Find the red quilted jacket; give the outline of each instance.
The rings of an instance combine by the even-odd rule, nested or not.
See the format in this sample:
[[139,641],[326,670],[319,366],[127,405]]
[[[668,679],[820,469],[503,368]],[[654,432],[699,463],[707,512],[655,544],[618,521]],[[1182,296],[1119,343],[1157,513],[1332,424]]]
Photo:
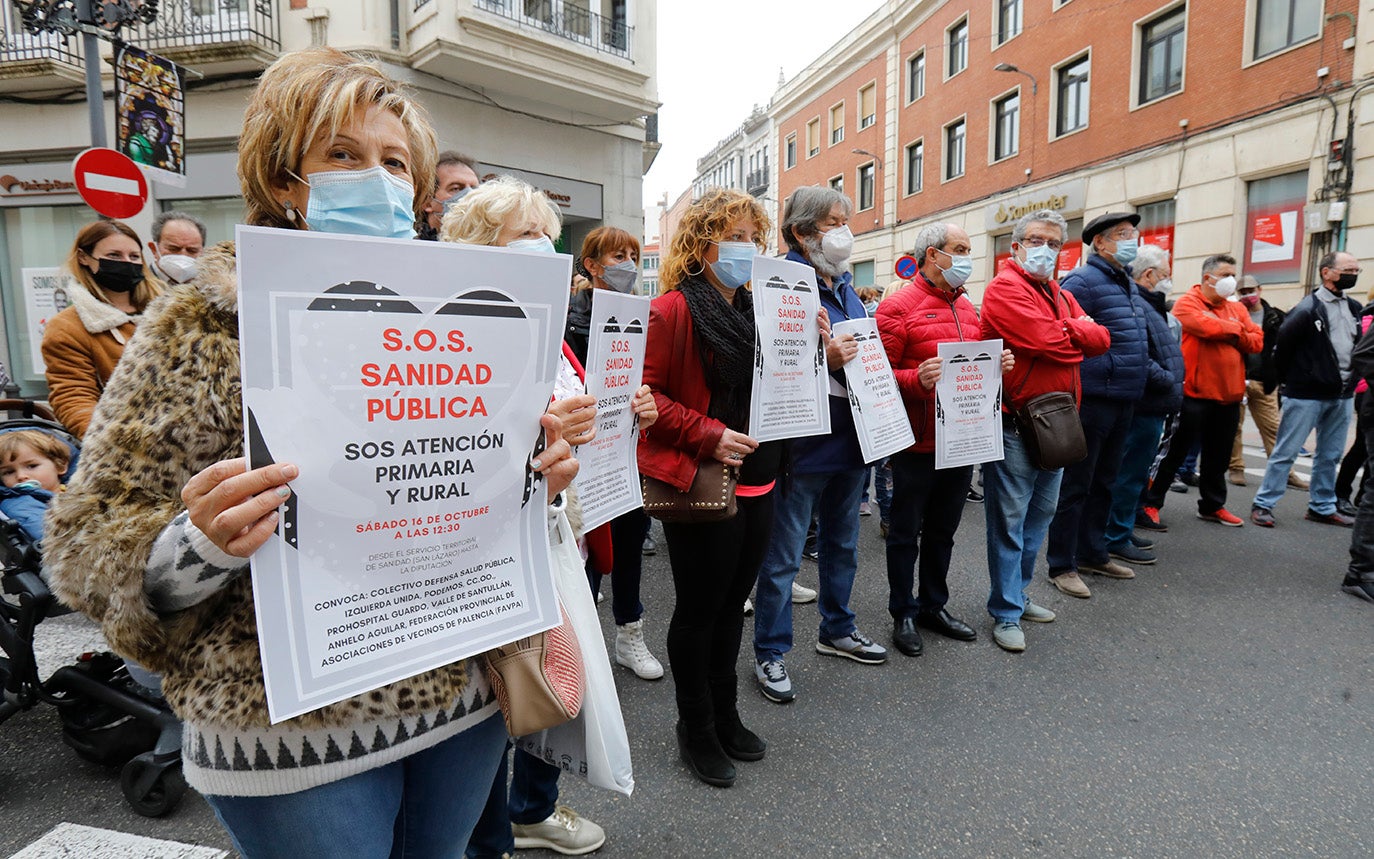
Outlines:
[[933,453],[935,444],[934,415],[934,391],[925,389],[919,381],[917,369],[924,360],[936,356],[938,343],[977,340],[980,336],[980,322],[976,311],[962,287],[952,294],[943,291],[918,274],[914,280],[880,304],[876,314],[877,325],[903,400],[916,441],[908,450],[917,453]]

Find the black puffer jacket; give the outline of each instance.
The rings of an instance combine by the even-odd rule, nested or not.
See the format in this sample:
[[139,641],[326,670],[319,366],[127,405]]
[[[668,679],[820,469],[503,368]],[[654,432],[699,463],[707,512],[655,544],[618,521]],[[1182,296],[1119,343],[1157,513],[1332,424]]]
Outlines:
[[[1284,396],[1299,399],[1334,399],[1351,397],[1360,376],[1352,369],[1349,379],[1342,381],[1337,357],[1329,336],[1331,330],[1325,302],[1314,292],[1304,298],[1289,312],[1280,329],[1274,353],[1274,362]],[[1360,304],[1353,299],[1344,298],[1357,322],[1356,329],[1358,343]]]
[[1277,343],[1279,330],[1286,316],[1285,312],[1274,307],[1261,298],[1261,306],[1262,316],[1260,324],[1264,334],[1264,347],[1260,353],[1246,355],[1246,379],[1262,382],[1265,393],[1272,393],[1278,385],[1279,380],[1274,360],[1274,350]]

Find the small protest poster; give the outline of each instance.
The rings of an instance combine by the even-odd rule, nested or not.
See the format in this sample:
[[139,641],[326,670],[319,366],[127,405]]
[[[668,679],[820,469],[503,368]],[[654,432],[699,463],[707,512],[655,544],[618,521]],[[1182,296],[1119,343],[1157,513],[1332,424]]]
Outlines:
[[41,353],[42,340],[47,323],[70,304],[67,293],[66,276],[60,268],[54,267],[22,268],[21,275],[23,288],[32,374],[39,377],[46,373],[46,366]]
[[942,360],[941,379],[936,383],[935,468],[942,469],[1000,460],[1004,457],[1001,408],[1001,356],[1003,345],[1000,339],[981,341],[950,342],[938,344],[937,353]]
[[760,442],[830,433],[829,380],[818,324],[820,304],[814,269],[798,262],[757,256],[754,261],[752,285],[756,327],[755,360],[748,435]]
[[186,182],[184,81],[181,68],[173,62],[125,43],[118,43],[115,60],[116,149],[142,166],[151,178],[169,185],[184,187]]
[[906,449],[915,443],[914,435],[890,364],[874,319],[866,317],[836,323],[831,330],[835,336],[852,333],[858,346],[858,355],[844,365],[851,409],[863,458],[866,463],[874,463],[889,455]]
[[245,444],[252,466],[289,461],[300,467],[276,534],[252,557],[252,573],[269,712],[276,722],[550,628],[560,620],[550,560],[546,486],[528,462],[544,440],[538,421],[550,400],[559,362],[571,267],[570,257],[499,249],[239,226],[237,233]]
[[582,509],[584,531],[588,531],[618,516],[643,506],[637,462],[638,422],[632,406],[633,396],[641,385],[646,346],[650,298],[623,294],[598,288],[593,291],[586,373],[586,391],[597,398],[597,427],[595,439],[576,450],[580,466],[576,482],[577,497]]

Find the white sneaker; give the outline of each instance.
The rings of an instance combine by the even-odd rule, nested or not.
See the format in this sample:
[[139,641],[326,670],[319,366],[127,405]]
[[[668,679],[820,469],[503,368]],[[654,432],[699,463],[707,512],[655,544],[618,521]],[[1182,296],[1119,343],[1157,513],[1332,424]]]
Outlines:
[[803,586],[793,581],[791,588],[791,602],[794,604],[806,604],[816,601],[818,597],[818,591]]
[[743,608],[743,612],[744,616],[752,616],[755,611],[754,605],[751,598],[746,598]]
[[603,828],[591,821],[583,818],[567,806],[558,805],[550,817],[541,822],[533,824],[511,824],[516,850],[547,849],[565,855],[581,855],[595,851],[604,844],[606,836]]
[[615,645],[615,659],[618,664],[630,668],[640,679],[653,680],[661,678],[664,673],[663,666],[650,652],[644,639],[643,628],[643,619],[630,623],[617,626]]

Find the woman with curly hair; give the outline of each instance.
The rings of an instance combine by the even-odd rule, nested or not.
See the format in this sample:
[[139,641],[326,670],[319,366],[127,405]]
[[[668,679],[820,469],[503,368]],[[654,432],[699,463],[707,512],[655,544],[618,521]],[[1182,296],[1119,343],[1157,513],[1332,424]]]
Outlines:
[[780,443],[759,444],[747,434],[755,334],[751,293],[744,287],[752,276],[753,257],[764,248],[771,223],[758,201],[738,191],[714,189],[689,207],[664,259],[659,279],[664,293],[651,304],[644,378],[657,400],[659,418],[639,445],[640,472],[687,492],[701,464],[722,463],[739,468],[736,515],[728,520],[696,524],[664,522],[676,597],[667,643],[679,714],[677,735],[683,759],[698,778],[714,786],[729,787],[737,775],[731,760],[762,760],[767,743],[743,726],[737,707],[737,665],[745,605],[770,537],[773,501],[770,493],[782,459]]

